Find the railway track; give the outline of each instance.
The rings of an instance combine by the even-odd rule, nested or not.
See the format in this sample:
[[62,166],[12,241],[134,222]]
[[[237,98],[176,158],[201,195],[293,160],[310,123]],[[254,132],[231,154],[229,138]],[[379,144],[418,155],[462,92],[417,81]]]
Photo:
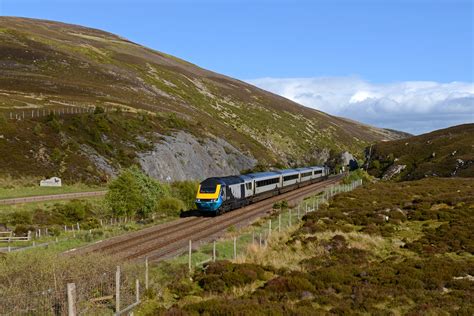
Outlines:
[[202,241],[214,237],[225,230],[229,227],[235,225],[241,225],[249,222],[271,210],[274,203],[281,200],[288,200],[288,202],[297,202],[305,197],[341,180],[343,176],[336,176],[331,179],[313,184],[276,196],[272,197],[240,209],[235,210],[217,217],[194,217],[182,218],[175,221],[160,225],[155,226],[142,230],[113,238],[69,252],[68,254],[76,255],[94,252],[100,252],[106,254],[113,255],[119,260],[143,260],[146,256],[152,261],[159,261],[169,257],[180,252],[187,247],[189,240],[198,241]]

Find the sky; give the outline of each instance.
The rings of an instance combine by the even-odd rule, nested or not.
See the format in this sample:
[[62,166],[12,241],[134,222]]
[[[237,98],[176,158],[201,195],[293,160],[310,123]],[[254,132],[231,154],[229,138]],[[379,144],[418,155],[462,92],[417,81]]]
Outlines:
[[102,29],[120,35],[140,44],[177,56],[205,68],[243,80],[286,97],[306,106],[378,126],[398,129],[417,134],[452,125],[474,121],[474,24],[474,0],[341,0],[313,1],[283,0],[207,0],[129,1],[121,0],[0,0],[0,15],[29,17],[61,21]]

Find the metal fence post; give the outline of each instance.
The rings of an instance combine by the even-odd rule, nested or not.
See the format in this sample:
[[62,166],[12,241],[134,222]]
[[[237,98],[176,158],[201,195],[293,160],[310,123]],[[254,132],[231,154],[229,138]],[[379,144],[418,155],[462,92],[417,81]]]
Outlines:
[[75,283],[67,283],[67,294],[68,312],[68,316],[75,316],[76,314],[76,308],[75,304],[76,296],[76,288]]
[[289,227],[293,226],[292,225],[292,213],[290,208],[289,210]]
[[269,226],[268,230],[269,228],[268,236],[270,236],[272,231],[272,227],[271,218],[269,221]]

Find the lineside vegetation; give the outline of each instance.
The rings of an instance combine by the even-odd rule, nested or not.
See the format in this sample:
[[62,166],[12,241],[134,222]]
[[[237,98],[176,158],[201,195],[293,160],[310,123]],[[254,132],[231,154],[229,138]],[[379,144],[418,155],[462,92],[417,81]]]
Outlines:
[[392,315],[449,314],[470,315],[474,314],[474,232],[474,179],[444,179],[434,178],[402,183],[384,182],[368,184],[353,191],[337,195],[329,204],[322,205],[319,211],[306,215],[303,223],[297,230],[284,234],[275,234],[267,249],[249,246],[248,255],[234,262],[224,261],[209,264],[205,269],[196,271],[192,278],[172,276],[164,292],[167,296],[151,299],[143,305],[140,314],[149,315],[231,315],[249,314],[256,315],[375,314]]

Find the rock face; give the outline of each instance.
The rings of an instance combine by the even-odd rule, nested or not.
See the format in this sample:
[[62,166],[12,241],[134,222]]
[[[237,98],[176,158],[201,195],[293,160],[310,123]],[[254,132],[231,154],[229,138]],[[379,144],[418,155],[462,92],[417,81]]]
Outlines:
[[354,158],[352,154],[346,151],[341,154],[341,158],[343,165],[347,166],[347,164],[348,166],[353,159],[354,161]]
[[208,177],[239,174],[241,170],[253,168],[257,164],[257,160],[250,156],[246,156],[240,152],[234,147],[224,140],[219,138],[207,138],[203,140],[199,139],[188,133],[181,131],[171,136],[165,136],[163,141],[155,145],[153,150],[139,155],[140,164],[143,170],[149,175],[163,181],[173,181],[194,179],[201,180]]
[[406,168],[406,165],[391,165],[383,175],[382,178],[384,180],[389,180]]

